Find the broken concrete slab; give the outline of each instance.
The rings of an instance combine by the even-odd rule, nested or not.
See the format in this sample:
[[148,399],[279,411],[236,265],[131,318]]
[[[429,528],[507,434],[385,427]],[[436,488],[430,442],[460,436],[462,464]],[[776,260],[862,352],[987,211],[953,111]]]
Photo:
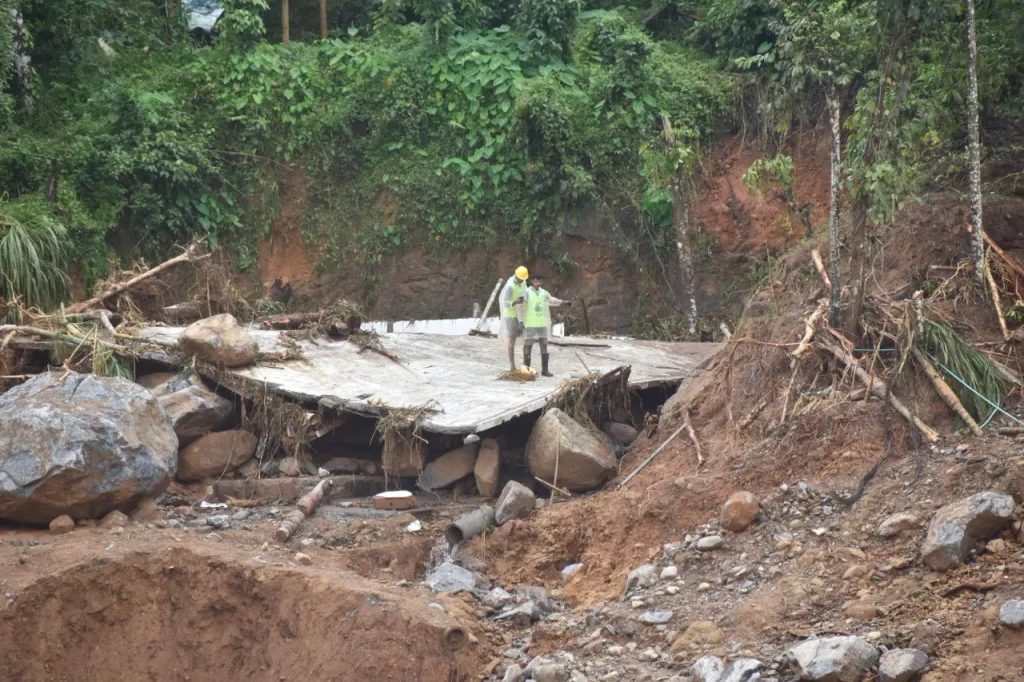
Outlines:
[[473,473],[477,457],[478,444],[468,444],[447,453],[427,463],[417,481],[417,485],[420,489],[428,491],[444,488]]
[[[347,341],[298,342],[304,358],[272,364],[261,364],[229,370],[228,375],[253,381],[269,391],[291,399],[318,404],[327,408],[377,416],[382,406],[400,409],[432,404],[438,408],[424,419],[420,427],[429,432],[456,434],[480,433],[521,415],[542,409],[554,398],[564,380],[579,378],[587,372],[576,357],[577,353],[591,371],[606,374],[620,367],[630,366],[629,387],[637,389],[674,384],[697,372],[697,367],[720,350],[722,344],[654,342],[622,339],[578,340],[584,345],[551,348],[552,360],[557,367],[565,367],[557,379],[518,383],[498,379],[507,368],[507,357],[502,341],[474,336],[440,336],[425,334],[380,334],[379,341],[398,361],[370,352],[361,353],[358,345]],[[165,344],[177,342],[183,327],[154,327],[140,330],[140,336]],[[277,342],[278,331],[246,330],[264,352],[287,350]],[[172,359],[165,354],[146,355],[170,364]]]

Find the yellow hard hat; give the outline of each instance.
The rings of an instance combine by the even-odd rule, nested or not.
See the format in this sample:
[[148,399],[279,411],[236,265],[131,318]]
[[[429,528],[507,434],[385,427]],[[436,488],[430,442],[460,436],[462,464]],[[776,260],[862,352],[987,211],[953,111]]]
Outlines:
[[529,273],[528,269],[524,266],[518,266],[515,271],[515,276],[519,279],[524,281],[529,278]]

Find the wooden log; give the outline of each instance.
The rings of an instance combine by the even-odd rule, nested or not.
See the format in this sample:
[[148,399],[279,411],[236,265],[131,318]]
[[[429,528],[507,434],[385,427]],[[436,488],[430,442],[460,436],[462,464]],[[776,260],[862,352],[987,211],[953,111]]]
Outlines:
[[[847,351],[836,344],[827,340],[819,339],[819,344],[846,366],[852,370],[857,377],[868,389],[871,393],[884,400],[888,392],[885,382],[866,371]],[[920,431],[927,441],[935,443],[940,440],[939,434],[911,413],[896,397],[892,396],[890,400],[892,406],[902,417]]]
[[275,533],[275,538],[280,542],[286,542],[297,530],[306,517],[300,510],[295,510],[284,515],[280,525]]
[[700,444],[692,425],[688,408],[683,410],[684,421],[684,427],[687,432],[688,436],[693,444],[695,449],[696,457],[698,461],[698,469],[703,466],[705,461],[701,453],[701,449]]
[[817,249],[811,249],[811,256],[814,263],[825,286],[826,290],[830,291],[832,287],[831,281],[826,270],[821,256]]
[[1000,427],[997,431],[1000,435],[1009,436],[1013,436],[1024,435],[1024,427]]
[[998,318],[1004,341],[1009,341],[1011,337],[1007,325],[1002,309],[999,291],[988,264],[986,261],[984,274],[992,295],[994,307]]
[[198,320],[204,317],[202,305],[199,301],[190,301],[163,307],[162,312],[165,320],[173,322],[190,322]]
[[272,330],[293,330],[298,329],[305,325],[323,322],[327,316],[326,311],[317,311],[319,312],[299,313],[294,313],[268,316],[260,318],[256,321],[261,329]]
[[473,331],[478,332],[482,331],[483,325],[485,324],[487,317],[494,302],[504,282],[499,278],[484,308],[476,326]]
[[[32,327],[15,325],[0,325],[0,335],[6,335],[12,332],[23,335],[34,336],[40,336],[52,340],[61,341],[78,346],[84,346],[90,343],[88,340],[69,334]],[[100,339],[96,339],[99,344],[116,351],[127,352],[129,349],[123,346]]]
[[982,234],[984,240],[994,252],[998,255],[1020,276],[1024,278],[1024,268],[1018,263],[997,244],[987,233],[983,232]]
[[968,427],[975,436],[982,436],[982,429],[966,410],[961,402],[929,360],[919,349],[913,348],[912,353],[942,399],[961,419]]
[[199,254],[199,242],[193,242],[180,255],[170,259],[151,269],[124,282],[115,284],[99,295],[68,307],[66,312],[73,313],[80,312],[101,306],[103,302],[133,288],[142,282],[181,263],[190,262],[195,262],[209,258],[212,254]]
[[814,312],[809,316],[805,322],[805,333],[798,346],[792,353],[792,356],[799,358],[811,348],[811,341],[814,335],[817,324],[824,315],[827,308],[827,301],[820,301]]
[[315,486],[312,491],[303,496],[297,503],[297,507],[306,517],[311,516],[323,499],[326,493],[332,489],[334,484],[332,479],[326,478]]

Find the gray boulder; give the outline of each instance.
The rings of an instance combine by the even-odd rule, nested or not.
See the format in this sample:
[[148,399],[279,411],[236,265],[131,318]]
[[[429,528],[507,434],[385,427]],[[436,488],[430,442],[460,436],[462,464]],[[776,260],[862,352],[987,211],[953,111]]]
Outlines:
[[619,444],[625,446],[631,445],[639,437],[639,431],[630,425],[621,422],[609,421],[602,426],[602,430]]
[[182,351],[203,361],[227,367],[234,367],[248,365],[255,361],[259,353],[258,345],[230,314],[220,314],[196,322],[186,328],[179,338],[178,345]]
[[657,584],[659,574],[656,567],[652,564],[645,564],[633,569],[628,573],[624,590],[623,597],[633,590],[649,587]]
[[190,386],[181,391],[159,396],[158,400],[170,419],[180,444],[183,445],[209,433],[225,424],[232,414],[233,406],[230,401],[203,387]]
[[1024,600],[1020,599],[1014,599],[1004,602],[1000,608],[999,614],[1000,622],[1004,625],[1012,628],[1019,629],[1024,628]]
[[1011,522],[1016,504],[1011,496],[993,492],[983,492],[947,505],[937,511],[931,521],[922,550],[922,562],[934,571],[946,571],[960,565],[975,545],[994,536]]
[[701,657],[691,668],[690,673],[696,682],[718,682],[724,670],[724,663],[719,657],[710,655]]
[[534,510],[535,496],[531,490],[517,481],[509,481],[506,485],[495,506],[495,522],[500,526],[513,519],[523,518],[527,516]]
[[449,452],[429,462],[420,474],[416,485],[421,489],[428,491],[444,488],[473,473],[477,455],[478,445],[470,444]]
[[176,469],[178,440],[164,410],[147,390],[127,380],[73,373],[44,373],[0,395],[0,519],[45,526],[64,513],[76,519],[99,518],[115,509],[130,510],[142,497],[160,492]]
[[524,678],[522,668],[516,664],[512,664],[507,668],[503,677],[502,682],[522,682]]
[[[597,488],[617,472],[617,461],[614,455],[600,438],[589,431],[559,409],[555,408],[546,412],[535,424],[526,448],[526,460],[530,471],[533,475],[573,492],[585,492]],[[557,482],[555,475],[557,462]]]
[[252,457],[258,445],[256,436],[248,432],[237,430],[231,430],[208,434],[194,441],[181,450],[178,456],[178,464],[177,479],[184,481],[197,481],[202,479],[219,477],[244,463]]
[[500,446],[495,439],[490,438],[482,440],[474,468],[474,474],[478,492],[485,497],[494,497],[497,493],[500,474]]
[[733,660],[726,666],[719,657],[709,655],[701,658],[691,667],[691,675],[696,682],[754,682],[761,679],[759,671],[763,666],[762,662],[752,658],[741,658]]
[[918,649],[893,649],[882,654],[879,665],[879,682],[908,682],[914,679],[924,671],[930,659],[926,653]]
[[[156,373],[139,378],[135,381],[145,387],[155,396],[160,397],[185,390],[191,387],[206,388],[203,380],[197,373],[189,368],[173,374],[163,373]],[[166,376],[163,380],[159,378]]]
[[879,661],[879,651],[865,640],[854,636],[835,636],[804,641],[790,648],[787,654],[797,669],[800,679],[815,682],[861,682]]
[[893,515],[884,520],[880,525],[878,531],[879,537],[888,538],[896,536],[906,532],[917,530],[921,525],[920,519],[913,514],[906,512],[902,512]]
[[476,586],[476,577],[474,573],[453,563],[444,563],[426,576],[424,581],[433,593],[444,593],[466,591],[470,591]]

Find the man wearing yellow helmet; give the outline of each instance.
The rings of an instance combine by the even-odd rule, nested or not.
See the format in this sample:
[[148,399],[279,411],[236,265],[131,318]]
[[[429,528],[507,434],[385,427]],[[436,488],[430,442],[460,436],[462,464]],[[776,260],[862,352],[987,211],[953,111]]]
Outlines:
[[526,281],[529,277],[529,273],[526,267],[521,265],[515,271],[503,287],[500,298],[501,318],[501,326],[500,335],[506,339],[507,349],[511,372],[516,370],[515,355],[515,342],[523,333],[523,310],[522,305],[526,289]]

